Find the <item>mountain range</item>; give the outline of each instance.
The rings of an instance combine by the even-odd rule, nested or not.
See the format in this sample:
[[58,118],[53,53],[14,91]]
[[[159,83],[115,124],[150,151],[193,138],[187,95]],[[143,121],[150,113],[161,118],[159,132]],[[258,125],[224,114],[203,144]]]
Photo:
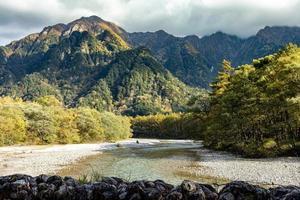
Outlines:
[[200,38],[194,35],[183,37],[177,37],[163,31],[130,33],[115,24],[104,20],[96,16],[90,17],[83,17],[67,24],[58,24],[46,27],[39,33],[34,33],[0,48],[0,95],[9,95],[15,97],[20,97],[26,100],[31,100],[44,95],[54,95],[61,100],[68,106],[89,106],[101,110],[108,110],[130,115],[183,110],[185,106],[193,96],[201,95],[203,92],[200,88],[208,89],[210,83],[221,68],[223,59],[231,60],[233,67],[246,63],[251,63],[253,59],[275,52],[290,42],[300,45],[300,27],[266,27],[250,38],[243,38],[219,32]]

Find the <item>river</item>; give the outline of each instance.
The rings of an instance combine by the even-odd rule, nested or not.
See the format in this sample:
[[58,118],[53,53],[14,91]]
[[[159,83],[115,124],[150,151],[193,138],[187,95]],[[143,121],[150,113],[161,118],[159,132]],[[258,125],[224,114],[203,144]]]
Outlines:
[[209,150],[203,147],[200,141],[182,140],[164,140],[138,139],[140,143],[136,143],[136,138],[116,143],[80,144],[56,145],[26,146],[18,146],[0,147],[0,176],[18,173],[28,174],[34,176],[41,174],[56,174],[81,178],[85,176],[117,176],[127,180],[146,179],[152,180],[157,179],[162,179],[170,183],[176,184],[186,179],[193,180],[201,182],[222,184],[234,180],[242,180],[253,183],[263,185],[300,185],[300,159],[296,157],[273,158],[259,159],[248,159],[226,153]]
[[100,155],[94,155],[86,158],[72,166],[61,171],[61,175],[69,175],[77,177],[88,176],[117,176],[129,181],[145,179],[152,180],[160,179],[173,184],[177,184],[184,180],[192,180],[205,183],[218,184],[223,184],[231,180],[244,180],[255,184],[266,185],[287,185],[291,184],[300,185],[300,162],[299,158],[285,158],[263,159],[248,159],[222,152],[217,152],[205,149],[200,141],[180,140],[160,140],[159,143],[137,145],[130,147],[121,145],[120,147],[102,151]]
[[115,176],[123,178],[127,180],[134,180],[145,179],[152,180],[161,179],[170,183],[176,184],[186,179],[191,179],[199,181],[203,181],[203,178],[199,177],[191,177],[191,175],[184,172],[198,161],[200,161],[201,157],[198,151],[202,146],[201,142],[172,140],[161,140],[160,143],[130,147],[119,147],[115,149],[107,150],[103,151],[100,156],[91,156],[69,168],[62,171],[61,173],[66,175],[77,176],[92,175]]

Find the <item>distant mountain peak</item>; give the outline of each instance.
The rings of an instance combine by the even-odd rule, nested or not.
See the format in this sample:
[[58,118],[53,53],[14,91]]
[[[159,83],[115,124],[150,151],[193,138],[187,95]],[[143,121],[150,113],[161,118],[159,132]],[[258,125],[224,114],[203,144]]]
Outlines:
[[[0,63],[9,63],[10,67],[17,68],[15,63],[23,67],[23,57],[31,61],[27,68],[31,68],[33,61],[37,63],[36,67],[40,66],[40,59],[39,55],[53,55],[52,60],[65,60],[68,55],[70,60],[74,59],[77,63],[84,63],[90,66],[111,62],[116,53],[122,51],[143,46],[149,49],[158,60],[160,62],[176,76],[186,83],[196,86],[207,87],[208,82],[212,80],[217,72],[222,66],[222,59],[231,60],[234,67],[246,63],[250,63],[253,58],[258,58],[276,51],[285,45],[290,42],[300,45],[300,27],[276,26],[267,26],[257,32],[257,34],[248,38],[241,38],[237,36],[218,31],[210,35],[199,37],[195,35],[191,35],[183,37],[177,37],[162,30],[151,32],[141,32],[129,33],[114,23],[105,20],[97,16],[93,15],[88,17],[82,17],[67,24],[58,24],[46,27],[39,33],[31,34],[0,49]],[[82,53],[81,58],[75,53]],[[57,55],[61,59],[56,59]],[[18,66],[18,70],[23,68]],[[104,60],[101,56],[105,56]]]
[[232,34],[225,33],[221,31],[218,31],[208,36],[204,36],[206,37],[221,38],[230,38],[228,37],[233,38],[237,38],[241,39],[235,35],[230,35]]
[[160,35],[171,35],[165,31],[161,29],[157,31],[154,32]]
[[105,21],[103,19],[98,16],[94,15],[92,15],[88,17],[84,17],[84,16],[79,19],[91,21],[97,21],[99,22],[100,21]]
[[52,26],[45,27],[40,34],[43,35],[55,35],[59,36],[67,29],[67,25],[65,24],[60,23]]
[[298,43],[298,42],[300,39],[300,27],[286,26],[267,26],[262,29],[259,30],[255,36],[262,41],[269,43],[273,43],[277,45],[282,46],[282,44],[285,44],[290,42],[294,42]]
[[97,25],[101,23],[105,23],[106,21],[101,18],[97,16],[92,16],[88,17],[82,17],[73,21],[69,23],[68,22],[68,26],[72,26],[76,24],[91,26],[92,25]]

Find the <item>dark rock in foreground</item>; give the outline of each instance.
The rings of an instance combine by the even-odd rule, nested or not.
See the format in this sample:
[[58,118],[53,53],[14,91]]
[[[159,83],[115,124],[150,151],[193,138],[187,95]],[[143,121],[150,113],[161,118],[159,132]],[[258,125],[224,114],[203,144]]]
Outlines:
[[127,182],[122,179],[113,177],[104,177],[101,181],[88,184],[81,184],[76,180],[71,177],[50,176],[44,175],[33,177],[27,175],[15,174],[17,175],[5,176],[0,177],[0,200],[16,199],[21,200],[49,200],[47,199],[63,200],[67,199],[74,200],[182,200],[240,200],[244,199],[251,200],[262,200],[266,199],[275,200],[279,199],[288,200],[295,200],[300,199],[300,188],[295,186],[289,186],[266,189],[240,181],[236,181],[226,184],[220,192],[210,185],[197,183],[192,181],[183,181],[181,185],[177,186],[170,185],[161,180],[151,181],[139,181]]

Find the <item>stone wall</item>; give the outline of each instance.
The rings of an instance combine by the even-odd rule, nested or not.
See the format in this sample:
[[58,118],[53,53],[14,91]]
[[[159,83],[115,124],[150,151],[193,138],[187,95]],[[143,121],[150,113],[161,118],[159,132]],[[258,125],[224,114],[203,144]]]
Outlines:
[[300,188],[295,186],[278,187],[269,189],[266,189],[240,181],[235,181],[227,184],[218,192],[213,186],[206,184],[202,184],[190,181],[183,181],[180,185],[174,186],[161,180],[151,181],[138,181],[128,182],[119,178],[111,177],[104,177],[101,181],[87,184],[81,184],[76,180],[71,177],[67,177],[40,175],[36,177],[18,174],[17,175],[5,176],[0,177],[0,200],[16,199],[23,200],[49,200],[47,199],[64,200],[68,199],[73,200],[165,200],[235,200],[240,200],[244,199],[251,200],[263,200],[267,199],[274,200],[280,199],[287,200],[295,200],[300,199]]

